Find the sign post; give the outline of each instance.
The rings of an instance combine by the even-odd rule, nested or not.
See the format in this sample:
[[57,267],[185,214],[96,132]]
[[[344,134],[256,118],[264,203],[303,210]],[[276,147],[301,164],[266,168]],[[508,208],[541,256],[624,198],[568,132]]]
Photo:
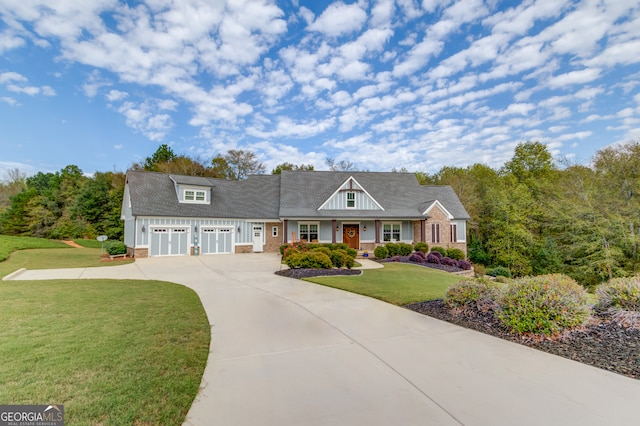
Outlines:
[[104,240],[105,242],[108,238],[109,237],[105,235],[101,235],[96,238],[96,240],[101,242],[101,254],[104,254]]

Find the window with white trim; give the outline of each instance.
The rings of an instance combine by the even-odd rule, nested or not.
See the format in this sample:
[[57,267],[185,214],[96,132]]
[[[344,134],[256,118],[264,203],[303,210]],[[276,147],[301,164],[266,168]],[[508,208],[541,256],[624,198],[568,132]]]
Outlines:
[[278,227],[279,226],[273,226],[272,229],[272,237],[278,237],[278,232],[279,234]]
[[457,242],[457,225],[455,224],[451,224],[450,227],[450,231],[451,237],[450,241],[453,242]]
[[184,193],[184,201],[187,201],[202,202],[206,201],[205,191],[203,190],[185,190]]
[[431,226],[431,242],[434,243],[440,243],[440,224],[436,223],[432,223]]
[[347,192],[346,194],[346,198],[347,204],[346,203],[347,208],[355,208],[355,192]]
[[383,241],[387,242],[394,241],[400,241],[401,235],[401,223],[384,223],[383,226]]
[[299,223],[299,236],[300,240],[305,240],[309,242],[316,241],[318,240],[318,223]]

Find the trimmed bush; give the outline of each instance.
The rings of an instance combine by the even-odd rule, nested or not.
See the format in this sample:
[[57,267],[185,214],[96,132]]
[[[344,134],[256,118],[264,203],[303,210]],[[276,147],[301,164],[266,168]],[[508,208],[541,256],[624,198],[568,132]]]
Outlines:
[[355,259],[358,253],[355,249],[348,247],[346,250],[347,255],[350,257]]
[[472,268],[472,267],[471,263],[465,260],[458,260],[457,265],[458,268],[465,270],[471,270]]
[[339,268],[343,267],[346,263],[349,256],[348,256],[346,251],[341,249],[338,249],[334,250],[329,252],[329,253],[332,263],[334,267]]
[[428,254],[432,254],[432,255],[437,257],[440,260],[445,256],[440,252],[436,250],[437,251],[433,251],[433,250]]
[[484,265],[480,264],[474,264],[473,267],[476,277],[481,277],[485,275],[486,275],[486,269]]
[[416,253],[414,253],[410,255],[408,260],[411,262],[419,263],[423,263],[425,260],[424,258]]
[[588,319],[591,310],[587,300],[587,294],[585,289],[568,276],[559,274],[552,274],[523,278],[511,283],[501,294],[497,316],[504,325],[514,332],[522,334],[529,333],[548,335],[560,332],[564,329],[581,325]]
[[389,255],[388,249],[384,246],[379,246],[374,249],[374,256],[378,259],[386,259]]
[[602,309],[611,308],[633,311],[640,311],[640,278],[636,277],[628,278],[615,278],[597,287],[596,292],[598,299],[597,307]]
[[429,247],[427,243],[423,242],[419,242],[414,245],[414,250],[417,252],[421,252],[426,255],[428,253],[429,249]]
[[453,267],[457,267],[457,261],[448,257],[444,256],[440,261],[441,264],[444,265]]
[[465,259],[465,255],[463,251],[461,249],[455,248],[450,248],[446,250],[446,256],[453,259],[457,260],[461,260]]
[[499,288],[489,280],[485,279],[464,279],[453,285],[448,288],[445,294],[444,302],[449,308],[464,307],[470,307],[477,308],[477,303],[481,302],[485,304],[488,301],[496,302],[499,294]]
[[436,264],[440,264],[440,257],[436,255],[432,252],[431,252],[427,255],[426,260],[427,263]]
[[317,246],[312,248],[308,251],[313,252],[320,252],[326,254],[327,256],[331,256],[332,252],[332,251],[329,247],[325,246]]
[[437,252],[441,254],[443,256],[441,257],[447,256],[447,252],[445,248],[437,246],[435,246],[431,248],[431,252]]
[[387,243],[385,247],[387,248],[388,252],[391,257],[395,256],[399,254],[399,245],[396,243]]
[[126,245],[123,242],[119,241],[111,240],[113,241],[107,241],[104,246],[105,251],[110,255],[116,255],[125,254],[127,251]]
[[511,278],[511,272],[508,267],[499,266],[494,268],[488,269],[486,273],[491,276],[496,277],[500,276],[508,278]]
[[407,243],[398,243],[398,253],[396,254],[403,256],[409,256],[413,251],[413,246]]
[[283,244],[279,246],[279,250],[280,254],[284,256],[285,250],[291,245],[289,244]]
[[285,258],[285,263],[291,268],[308,268],[327,269],[331,269],[333,265],[330,257],[321,252],[297,252],[289,254]]

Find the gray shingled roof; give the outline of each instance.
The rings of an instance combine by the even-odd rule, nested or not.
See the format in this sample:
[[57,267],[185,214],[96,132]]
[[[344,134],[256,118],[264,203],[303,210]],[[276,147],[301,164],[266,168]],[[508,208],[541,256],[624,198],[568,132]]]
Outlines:
[[420,208],[425,201],[437,199],[457,219],[470,219],[452,188],[448,186],[421,186],[413,173],[378,172],[291,171],[283,171],[280,192],[280,217],[286,218],[335,217],[338,212],[330,210],[317,210],[342,184],[352,176],[385,210],[356,210],[340,211],[338,217],[386,218],[421,218],[424,210]]
[[[456,219],[470,219],[452,188],[448,186],[423,186],[419,184],[414,174],[406,173],[365,172],[283,171],[281,175],[255,175],[241,181],[175,175],[138,171],[127,171],[133,216],[156,216],[255,219],[340,217],[418,219],[425,208],[437,199]],[[361,210],[335,211],[318,209],[349,177],[353,177],[385,210]],[[179,203],[175,183],[211,188],[213,196],[211,205]]]

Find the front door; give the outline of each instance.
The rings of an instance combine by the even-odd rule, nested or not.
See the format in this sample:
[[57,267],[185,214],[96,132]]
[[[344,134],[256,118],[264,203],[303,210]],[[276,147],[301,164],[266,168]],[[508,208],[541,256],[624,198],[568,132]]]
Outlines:
[[263,239],[262,235],[263,231],[262,226],[253,226],[253,252],[263,252]]
[[359,250],[359,225],[343,225],[343,242],[347,244],[351,248]]

